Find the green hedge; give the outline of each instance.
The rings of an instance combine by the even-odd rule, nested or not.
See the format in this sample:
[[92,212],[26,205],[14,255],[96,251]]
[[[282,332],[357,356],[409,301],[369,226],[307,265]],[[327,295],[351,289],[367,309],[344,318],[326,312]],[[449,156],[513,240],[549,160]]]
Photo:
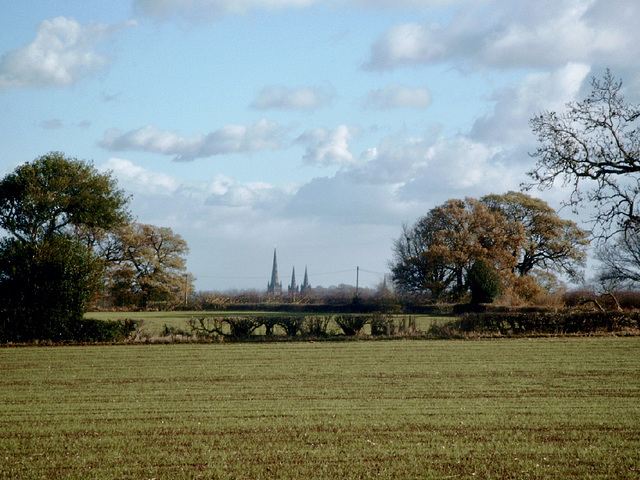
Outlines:
[[446,324],[432,327],[432,334],[443,334],[447,331],[464,333],[515,334],[564,334],[606,332],[613,332],[640,328],[640,312],[597,311],[591,312],[570,310],[559,312],[545,312],[541,311],[521,312],[500,312],[466,313],[455,320]]
[[0,342],[5,343],[13,342],[28,343],[42,341],[82,343],[89,342],[117,342],[126,340],[134,336],[140,322],[135,320],[129,320],[105,321],[93,319],[84,319],[72,321],[52,332],[38,331],[37,325],[27,328],[13,317],[0,312]]

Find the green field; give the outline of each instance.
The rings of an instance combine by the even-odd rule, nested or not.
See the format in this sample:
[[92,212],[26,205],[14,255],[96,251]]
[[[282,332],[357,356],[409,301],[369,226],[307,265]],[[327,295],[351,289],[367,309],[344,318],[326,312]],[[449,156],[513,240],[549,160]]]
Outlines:
[[193,344],[0,348],[0,478],[102,479],[106,478],[319,479],[566,478],[637,479],[640,475],[640,338],[585,338],[460,341],[313,342],[254,344]]

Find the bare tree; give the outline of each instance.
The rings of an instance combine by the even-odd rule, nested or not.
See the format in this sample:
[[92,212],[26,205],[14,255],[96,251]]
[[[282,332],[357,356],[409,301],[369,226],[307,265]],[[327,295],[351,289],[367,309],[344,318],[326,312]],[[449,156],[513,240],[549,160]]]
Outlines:
[[534,180],[528,187],[535,185],[541,188],[549,188],[557,179],[572,187],[572,193],[567,203],[574,206],[589,202],[595,206],[594,222],[599,228],[598,236],[611,238],[616,232],[640,229],[640,214],[637,203],[640,192],[640,127],[637,122],[640,117],[640,106],[627,104],[621,93],[622,82],[615,79],[608,68],[602,79],[592,78],[592,92],[584,101],[567,103],[565,113],[546,111],[530,120],[532,131],[537,135],[541,145],[532,155],[537,161],[535,168],[527,174]]
[[619,234],[614,243],[602,246],[598,251],[598,258],[601,263],[601,267],[597,279],[599,284],[607,291],[612,291],[624,287],[632,287],[640,284],[640,232],[634,230]]

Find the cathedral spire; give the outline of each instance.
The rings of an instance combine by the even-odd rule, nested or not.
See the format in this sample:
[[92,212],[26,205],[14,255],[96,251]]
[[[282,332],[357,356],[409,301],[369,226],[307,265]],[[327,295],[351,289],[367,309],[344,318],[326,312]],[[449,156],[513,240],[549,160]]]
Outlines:
[[295,274],[295,267],[293,267],[292,274],[291,283],[288,288],[289,295],[291,295],[295,296],[295,295],[298,291],[298,286],[296,285]]
[[276,249],[274,248],[273,266],[272,269],[271,280],[268,284],[267,292],[274,295],[281,295],[282,291],[282,285],[279,281],[278,273],[277,260]]
[[303,283],[300,288],[300,293],[303,293],[311,289],[311,285],[309,283],[307,269],[306,265],[305,268],[305,270]]

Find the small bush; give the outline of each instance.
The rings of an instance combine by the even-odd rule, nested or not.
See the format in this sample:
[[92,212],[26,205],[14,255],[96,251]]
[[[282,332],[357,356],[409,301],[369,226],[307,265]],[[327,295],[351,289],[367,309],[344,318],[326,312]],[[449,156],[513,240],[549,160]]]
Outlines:
[[417,329],[415,317],[411,315],[407,316],[404,316],[400,319],[398,327],[398,333],[406,335],[412,335],[418,333],[418,329]]
[[191,334],[204,339],[216,339],[222,336],[222,327],[223,325],[219,318],[215,317],[204,317],[194,318],[192,317],[186,322],[191,331]]
[[273,330],[276,325],[278,325],[278,318],[271,316],[263,316],[261,317],[256,317],[255,320],[258,324],[265,327],[265,336],[269,336],[273,335]]
[[328,326],[331,320],[331,316],[309,316],[305,318],[302,327],[302,333],[308,336],[313,337],[326,337],[328,334]]
[[371,335],[393,335],[395,332],[395,325],[392,316],[388,315],[380,314],[374,314],[370,316],[369,322],[371,331]]
[[346,315],[339,315],[334,318],[334,320],[338,326],[342,329],[345,335],[349,336],[353,336],[359,334],[364,327],[368,322],[371,316],[353,314],[349,315],[345,314]]
[[286,335],[290,337],[296,336],[302,329],[305,322],[305,318],[301,316],[282,316],[276,318],[276,324],[285,330]]
[[258,317],[201,317],[196,319],[190,319],[187,323],[191,329],[191,333],[203,338],[218,338],[220,337],[231,340],[240,340],[245,339],[252,335],[254,331],[262,325]]
[[254,317],[222,317],[219,322],[228,327],[228,332],[226,332],[221,329],[220,333],[224,336],[230,339],[235,340],[245,339],[252,335],[255,330],[261,326],[260,321]]

